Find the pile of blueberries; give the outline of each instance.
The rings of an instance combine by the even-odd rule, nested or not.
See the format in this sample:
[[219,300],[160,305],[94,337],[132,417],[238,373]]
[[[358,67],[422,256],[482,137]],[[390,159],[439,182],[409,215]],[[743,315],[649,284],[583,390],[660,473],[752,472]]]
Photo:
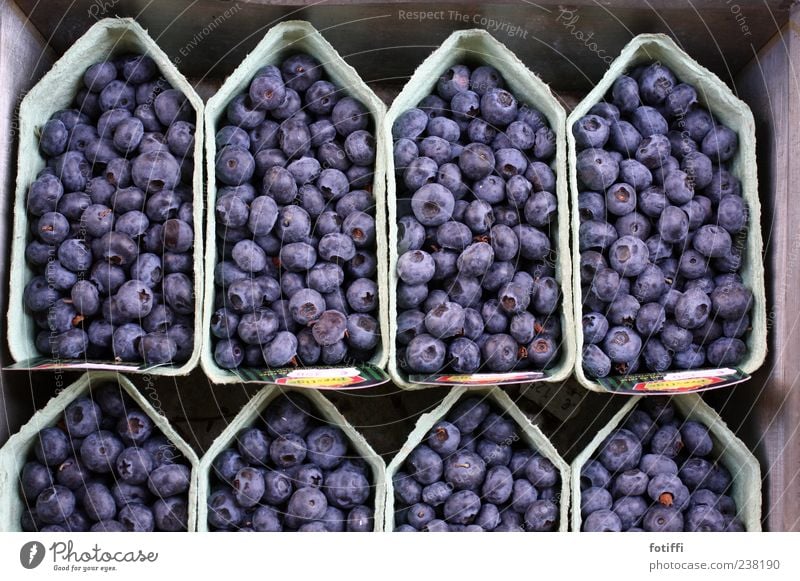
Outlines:
[[629,414],[622,424],[605,439],[594,459],[587,462],[581,470],[580,481],[581,490],[580,509],[583,521],[582,530],[586,532],[740,532],[745,529],[737,516],[737,506],[727,493],[732,483],[730,472],[711,457],[713,442],[707,428],[696,421],[681,421],[669,399],[652,397],[643,399],[641,404]]
[[326,79],[320,62],[305,53],[286,58],[279,66],[266,66],[257,71],[246,92],[234,98],[227,107],[227,124],[216,133],[216,179],[219,190],[215,206],[219,262],[215,267],[216,301],[210,329],[215,340],[214,357],[220,368],[279,367],[369,361],[381,338],[376,315],[378,305],[375,203],[371,192],[376,154],[376,142],[368,109]]
[[346,436],[340,429],[317,420],[310,402],[302,395],[290,392],[278,396],[264,411],[262,424],[244,429],[237,436],[235,444],[218,455],[213,461],[212,491],[208,499],[208,524],[211,531],[267,532],[295,531],[302,532],[371,532],[374,528],[374,498],[368,465],[349,448]]
[[75,108],[56,112],[40,129],[39,149],[48,162],[30,187],[26,202],[32,237],[26,249],[26,260],[36,274],[25,287],[24,302],[40,330],[35,341],[38,351],[49,358],[72,359],[81,357],[162,364],[187,360],[193,349],[194,304],[193,271],[193,194],[192,187],[195,112],[182,93],[172,88],[160,74],[153,60],[146,55],[126,55],[89,66],[83,77],[84,87],[76,94]]
[[448,69],[439,79],[435,92],[398,117],[392,129],[399,196],[397,283],[397,341],[401,366],[410,373],[429,374],[450,371],[459,373],[504,372],[516,369],[545,369],[558,362],[561,334],[559,310],[561,299],[554,268],[554,224],[557,215],[556,182],[551,165],[556,151],[556,136],[542,113],[519,102],[507,89],[499,71],[489,66],[468,67],[460,63]]
[[495,410],[483,399],[469,396],[454,406],[446,419],[435,424],[424,441],[411,452],[405,463],[405,471],[397,472],[393,478],[395,502],[395,531],[400,532],[540,532],[557,531],[559,522],[560,473],[546,457],[523,446],[514,423]]
[[77,398],[67,406],[58,425],[41,430],[33,444],[33,457],[24,466],[20,476],[21,490],[26,506],[21,519],[22,530],[28,532],[172,532],[187,531],[188,503],[191,470],[174,445],[155,428],[151,419],[114,383],[95,388],[88,396]]
[[580,187],[579,200],[580,225],[579,240],[583,311],[583,369],[589,377],[634,373],[640,368],[659,373],[671,369],[735,366],[748,354],[744,338],[750,329],[749,313],[754,298],[739,276],[748,214],[738,179],[730,172],[729,164],[738,151],[737,133],[717,121],[708,110],[698,104],[696,88],[679,81],[669,69],[658,63],[639,66],[616,80],[606,101],[598,103],[571,127],[578,151],[576,171]]

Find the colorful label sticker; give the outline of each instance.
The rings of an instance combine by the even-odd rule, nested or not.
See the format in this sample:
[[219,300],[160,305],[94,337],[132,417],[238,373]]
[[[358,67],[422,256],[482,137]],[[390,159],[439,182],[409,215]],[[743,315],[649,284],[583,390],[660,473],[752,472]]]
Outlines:
[[511,372],[509,373],[491,373],[469,374],[462,375],[456,374],[414,375],[409,375],[409,381],[413,383],[429,385],[451,386],[464,385],[506,385],[536,382],[544,379],[548,376],[542,372]]
[[344,368],[334,367],[265,369],[259,368],[244,368],[236,370],[227,370],[227,372],[245,382],[251,382],[312,388],[317,389],[360,389],[377,386],[389,381],[388,376],[380,369],[374,366],[366,364],[361,366]]
[[709,369],[673,372],[641,374],[601,378],[598,381],[608,392],[633,395],[662,394],[690,393],[731,386],[748,380],[750,376],[737,368],[721,368],[717,369]]
[[167,365],[150,365],[127,362],[118,362],[107,360],[60,360],[42,357],[38,357],[20,361],[5,368],[11,370],[54,370],[58,369],[63,370],[104,370],[113,371],[143,372]]

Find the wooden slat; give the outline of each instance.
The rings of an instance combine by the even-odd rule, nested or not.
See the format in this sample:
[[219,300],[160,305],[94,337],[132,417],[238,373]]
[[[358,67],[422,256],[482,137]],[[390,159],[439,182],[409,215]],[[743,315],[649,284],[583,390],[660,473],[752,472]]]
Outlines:
[[[408,78],[418,64],[454,29],[487,28],[556,89],[587,92],[608,66],[597,53],[613,58],[634,35],[646,32],[664,32],[673,36],[687,51],[727,81],[752,58],[751,45],[760,48],[788,18],[787,2],[746,0],[729,3],[710,0],[694,0],[690,3],[665,0],[616,0],[609,2],[586,0],[564,3],[553,0],[511,0],[487,2],[462,1],[397,3],[380,0],[369,2],[339,0],[324,2],[300,0],[252,2],[222,2],[215,0],[141,2],[137,0],[48,0],[46,10],[38,0],[19,0],[19,4],[57,52],[62,52],[99,18],[107,16],[132,16],[143,24],[189,78],[226,77],[272,26],[282,19],[303,19],[312,22],[368,82]],[[441,11],[441,18],[419,21],[408,17],[409,12]],[[746,35],[739,32],[742,25],[748,26]]]
[[800,40],[797,23],[800,12],[795,9],[791,25],[786,27],[759,52],[737,78],[737,88],[740,96],[751,105],[757,124],[760,193],[763,206],[762,230],[765,242],[765,261],[768,298],[770,355],[764,367],[751,381],[725,393],[715,393],[708,398],[757,455],[761,462],[764,479],[764,525],[767,530],[778,531],[800,530],[800,437],[800,301],[800,198],[796,189],[800,183],[800,162],[797,157],[800,147],[800,78]]
[[[0,103],[0,226],[0,290],[0,332],[5,328],[8,294],[7,290],[9,269],[11,209],[13,202],[16,156],[17,109],[24,94],[52,64],[53,59],[43,40],[14,3],[2,0],[0,4]],[[2,371],[2,361],[8,361],[8,349],[4,332],[0,333],[0,444],[31,416],[33,408],[31,388],[19,389],[7,389],[8,384],[26,387],[27,377],[10,378],[8,372]]]

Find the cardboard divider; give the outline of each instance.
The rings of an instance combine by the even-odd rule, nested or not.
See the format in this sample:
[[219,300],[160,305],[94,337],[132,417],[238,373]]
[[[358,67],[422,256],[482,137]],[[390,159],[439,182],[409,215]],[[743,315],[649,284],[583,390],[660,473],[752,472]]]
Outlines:
[[[731,163],[731,173],[741,180],[742,196],[748,207],[748,228],[740,273],[746,286],[753,292],[753,306],[751,312],[751,330],[746,338],[748,354],[737,370],[707,370],[708,381],[697,381],[697,375],[688,379],[684,373],[674,378],[664,378],[670,383],[653,384],[650,389],[659,391],[688,392],[734,384],[744,380],[764,363],[767,350],[767,323],[766,300],[762,252],[763,244],[760,227],[761,207],[758,190],[755,127],[753,115],[746,103],[737,98],[723,81],[713,73],[696,62],[669,37],[662,34],[644,34],[636,37],[628,43],[600,81],[567,118],[567,136],[569,151],[571,216],[572,232],[574,318],[576,322],[577,356],[575,362],[575,375],[582,386],[592,391],[609,391],[608,387],[585,375],[582,365],[583,334],[582,329],[582,299],[580,270],[578,194],[579,188],[576,171],[576,144],[570,128],[595,104],[603,100],[617,78],[638,64],[658,61],[671,69],[679,81],[691,84],[697,89],[699,103],[707,108],[715,118],[738,134],[740,148]],[[632,393],[626,389],[619,393]]]
[[19,476],[25,463],[32,457],[32,449],[40,430],[57,424],[66,407],[78,397],[88,394],[94,387],[107,383],[117,383],[152,420],[155,426],[178,450],[186,459],[191,469],[191,481],[188,493],[188,504],[189,510],[187,531],[192,532],[196,528],[198,477],[199,459],[193,450],[174,429],[166,417],[153,407],[147,397],[143,395],[127,377],[116,372],[98,371],[90,371],[81,376],[76,382],[67,387],[53,398],[22,427],[18,433],[12,436],[0,451],[0,489],[3,493],[0,497],[0,532],[21,532],[20,519],[25,509],[25,503],[20,490]]
[[[695,421],[704,425],[709,429],[714,445],[710,456],[720,462],[729,470],[733,478],[732,488],[730,494],[737,506],[738,514],[747,532],[760,532],[762,503],[761,472],[758,461],[745,445],[728,427],[716,411],[705,403],[698,394],[685,394],[670,398],[682,419]],[[618,427],[639,402],[640,398],[631,398],[598,433],[588,446],[578,454],[571,466],[572,509],[571,520],[571,531],[581,532],[582,519],[580,509],[581,503],[580,473],[585,463],[592,458],[606,437]]]
[[559,502],[559,532],[566,532],[568,528],[568,518],[570,502],[570,468],[550,441],[537,426],[532,423],[503,389],[497,386],[483,386],[472,390],[466,386],[452,388],[448,394],[436,408],[420,417],[405,443],[387,467],[386,482],[386,493],[385,532],[392,532],[394,528],[395,503],[393,481],[394,475],[401,470],[408,456],[428,435],[430,431],[437,422],[445,418],[453,406],[464,397],[477,396],[483,398],[517,424],[520,438],[529,449],[534,450],[551,461],[558,470],[561,478],[561,488]]
[[215,440],[202,457],[199,468],[197,530],[203,532],[208,531],[207,519],[208,515],[207,499],[211,493],[211,480],[214,460],[220,453],[234,442],[237,435],[242,429],[252,426],[261,419],[261,413],[274,399],[283,393],[293,391],[309,399],[318,414],[317,418],[342,430],[350,443],[351,448],[350,452],[356,452],[371,468],[374,505],[374,531],[383,531],[384,506],[386,490],[386,466],[383,460],[371,447],[365,438],[351,426],[336,408],[320,391],[311,389],[290,388],[286,389],[278,386],[266,386],[260,391],[244,406],[221,434]]
[[[170,376],[187,375],[198,363],[200,357],[203,271],[203,132],[203,102],[186,79],[143,28],[131,18],[106,18],[94,25],[66,51],[53,67],[31,90],[21,102],[19,116],[19,144],[11,262],[15,267],[11,272],[8,318],[8,344],[17,369],[69,368],[74,369],[117,369],[128,372]],[[178,364],[147,367],[141,363],[106,361],[99,362],[44,359],[35,346],[36,326],[32,316],[25,311],[23,294],[25,286],[34,275],[25,258],[25,247],[30,238],[27,210],[27,191],[39,171],[45,167],[45,161],[38,148],[38,130],[56,111],[72,107],[77,90],[84,87],[83,76],[87,67],[104,59],[131,52],[145,54],[154,60],[160,72],[173,88],[180,90],[195,111],[194,173],[192,178],[194,246],[193,250],[195,311],[194,318],[194,347],[188,361]]]
[[[319,388],[366,387],[385,383],[388,379],[383,372],[388,356],[388,298],[386,276],[386,210],[385,185],[386,147],[382,144],[385,107],[383,103],[352,68],[310,23],[302,21],[286,21],[274,26],[230,76],[215,95],[208,101],[205,111],[207,185],[206,246],[206,281],[203,320],[204,331],[201,365],[213,382],[222,384],[243,383],[260,383],[303,386]],[[360,101],[368,110],[372,117],[377,145],[374,180],[372,187],[376,211],[376,248],[378,267],[379,310],[377,314],[382,340],[374,355],[367,365],[301,367],[282,370],[242,368],[238,371],[222,369],[215,362],[213,352],[213,340],[209,331],[215,300],[214,270],[218,260],[215,207],[217,192],[215,160],[217,154],[215,136],[218,129],[226,123],[226,107],[234,97],[247,89],[256,71],[266,65],[279,64],[283,58],[297,52],[305,52],[318,59],[330,81],[346,93]]]
[[451,65],[464,62],[490,65],[496,68],[504,78],[508,89],[519,101],[543,112],[556,136],[556,153],[553,170],[556,176],[556,195],[558,203],[554,247],[558,249],[555,267],[556,275],[562,293],[561,314],[562,341],[560,362],[544,374],[524,371],[517,374],[484,373],[471,375],[451,374],[456,377],[439,381],[437,385],[499,385],[537,381],[561,382],[571,374],[575,356],[574,324],[572,310],[571,260],[569,251],[569,219],[566,153],[565,111],[546,84],[537,76],[504,45],[484,30],[475,29],[453,32],[418,68],[392,104],[386,117],[383,129],[384,135],[389,216],[389,269],[388,273],[390,326],[389,345],[390,352],[388,370],[393,382],[401,388],[410,390],[437,387],[430,383],[416,383],[399,366],[395,340],[397,311],[396,290],[398,279],[396,272],[397,260],[398,186],[396,182],[391,131],[395,120],[405,111],[416,106],[422,98],[434,91],[440,75]]

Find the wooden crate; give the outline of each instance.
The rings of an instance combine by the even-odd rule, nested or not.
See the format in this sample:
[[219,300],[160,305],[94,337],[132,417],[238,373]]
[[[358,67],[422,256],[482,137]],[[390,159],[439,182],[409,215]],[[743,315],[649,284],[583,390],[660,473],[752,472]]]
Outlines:
[[[800,204],[792,202],[794,185],[800,182],[800,74],[800,8],[782,0],[722,2],[711,0],[638,2],[634,0],[575,0],[566,6],[556,0],[493,0],[477,2],[442,0],[433,6],[420,2],[406,4],[391,0],[334,0],[320,4],[305,0],[197,0],[187,12],[185,3],[166,0],[145,6],[134,0],[51,0],[45,9],[34,0],[0,3],[0,153],[0,312],[7,312],[8,254],[15,158],[15,113],[20,97],[98,17],[135,16],[207,100],[274,23],[287,17],[310,20],[388,105],[418,64],[455,29],[498,27],[492,32],[549,84],[570,111],[607,69],[606,57],[614,58],[634,35],[647,32],[667,32],[693,57],[721,77],[751,107],[756,118],[767,288],[769,353],[766,365],[748,383],[704,396],[759,459],[764,479],[763,528],[774,531],[800,530],[800,465],[800,429],[800,289]],[[257,390],[250,387],[217,389],[197,370],[185,379],[133,379],[140,389],[155,393],[184,438],[201,453]],[[508,392],[553,441],[562,456],[571,461],[627,399],[585,392],[569,380],[559,389],[536,393],[536,403],[520,397],[519,387]],[[372,447],[389,461],[405,441],[419,415],[434,408],[446,394],[435,390],[404,393],[387,384],[367,392],[334,393],[329,395],[351,424],[366,436]],[[30,418],[58,388],[75,380],[71,375],[0,371],[0,444]],[[442,19],[411,21],[415,11],[441,11]],[[10,364],[6,341],[0,342],[0,367]]]

